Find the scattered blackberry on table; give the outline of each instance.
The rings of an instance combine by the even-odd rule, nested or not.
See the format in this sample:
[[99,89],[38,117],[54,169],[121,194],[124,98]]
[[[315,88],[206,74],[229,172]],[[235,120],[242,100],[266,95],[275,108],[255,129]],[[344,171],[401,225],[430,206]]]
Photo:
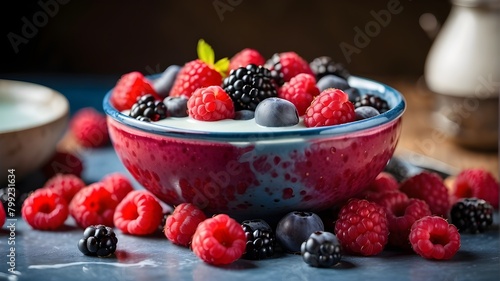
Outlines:
[[167,118],[167,108],[165,104],[160,100],[156,100],[154,96],[150,94],[145,95],[140,97],[137,101],[132,107],[130,111],[129,116],[139,120],[148,122],[161,120]]
[[318,80],[327,75],[332,74],[347,80],[350,75],[349,73],[343,64],[335,62],[331,57],[325,56],[320,56],[311,61],[310,66],[315,75]]
[[247,240],[245,252],[243,258],[255,260],[260,259],[264,259],[273,256],[274,252],[275,244],[275,236],[273,231],[271,227],[264,220],[260,219],[253,220],[247,220],[242,222],[242,226]]
[[493,222],[493,214],[494,210],[492,206],[486,201],[482,199],[474,198],[462,198],[453,205],[450,212],[451,222],[453,224],[457,227],[460,232],[467,232],[475,234],[484,232]]
[[223,80],[223,88],[230,96],[234,104],[236,112],[237,111],[246,109],[254,111],[258,104],[263,100],[270,97],[277,97],[277,90],[272,80],[270,71],[266,67],[250,64],[245,67],[241,67],[231,71],[229,76]]
[[365,94],[355,99],[354,104],[355,108],[357,108],[363,106],[371,106],[378,110],[380,113],[384,113],[390,109],[388,104],[387,101],[373,94]]
[[334,265],[338,263],[341,259],[342,255],[341,246],[337,238],[333,233],[322,231],[316,231],[311,234],[307,240],[302,243],[301,248],[301,254],[304,261],[311,266],[316,267],[329,267]]
[[112,228],[104,225],[93,225],[88,227],[84,230],[83,237],[78,242],[78,248],[83,254],[93,256],[104,257],[112,255],[115,251],[117,246],[118,240]]
[[299,253],[301,249],[302,242],[306,241],[311,234],[316,231],[324,231],[324,225],[320,217],[316,214],[312,212],[300,211],[293,211],[281,218],[276,227],[276,236],[277,240],[286,252]]

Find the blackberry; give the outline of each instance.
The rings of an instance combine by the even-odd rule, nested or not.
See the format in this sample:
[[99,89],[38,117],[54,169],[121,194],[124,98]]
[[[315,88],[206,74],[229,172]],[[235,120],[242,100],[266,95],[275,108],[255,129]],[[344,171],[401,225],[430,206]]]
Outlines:
[[264,220],[260,219],[256,219],[254,220],[247,220],[242,222],[242,226],[247,240],[246,246],[246,250],[243,256],[244,258],[249,259],[255,260],[260,259],[264,259],[270,257],[274,254],[275,242],[275,237],[274,233],[272,229]]
[[140,97],[137,101],[132,107],[130,111],[129,116],[139,120],[148,122],[161,120],[166,118],[167,114],[167,108],[165,104],[161,101],[155,100],[154,96],[150,94],[147,94]]
[[327,56],[322,56],[316,58],[310,62],[310,66],[317,79],[318,80],[327,75],[333,74],[347,80],[351,76],[343,64],[334,62],[332,58]]
[[224,79],[223,84],[223,88],[230,96],[235,106],[236,111],[248,109],[254,111],[258,104],[263,100],[270,97],[277,97],[277,91],[271,77],[271,72],[266,68],[262,66],[258,66],[250,63],[249,65],[235,69],[230,72],[229,76]]
[[321,231],[316,231],[311,234],[307,240],[302,243],[301,248],[301,254],[304,261],[311,266],[316,267],[330,267],[336,264],[341,261],[342,253],[340,243],[335,235],[329,232]]
[[80,239],[78,243],[78,248],[83,254],[92,256],[105,257],[110,255],[115,252],[118,240],[112,228],[104,225],[97,225],[93,226],[90,226],[85,229],[83,234],[83,238]]
[[270,74],[273,80],[278,86],[282,86],[284,83],[284,75],[282,71],[282,67],[279,53],[275,53],[265,64],[266,68],[270,69]]
[[484,232],[493,222],[493,214],[494,210],[492,206],[486,201],[482,199],[474,198],[462,198],[453,205],[450,212],[451,222],[453,224],[457,227],[460,232],[467,232],[475,234]]
[[355,108],[357,108],[363,106],[369,106],[373,107],[379,111],[379,113],[383,113],[389,110],[390,109],[388,104],[387,101],[373,94],[365,94],[355,99],[354,104]]

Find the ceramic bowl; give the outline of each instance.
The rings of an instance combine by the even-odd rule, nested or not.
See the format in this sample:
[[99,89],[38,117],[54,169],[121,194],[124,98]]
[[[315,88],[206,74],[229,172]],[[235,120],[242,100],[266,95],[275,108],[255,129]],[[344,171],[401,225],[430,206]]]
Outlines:
[[64,133],[68,121],[69,111],[69,104],[66,98],[60,93],[44,86],[26,82],[7,80],[0,80],[0,168],[1,182],[7,182],[8,169],[14,169],[13,174],[17,182],[36,170],[47,161],[54,153],[58,142]]
[[[104,97],[103,106],[106,113],[111,140],[119,158],[130,173],[141,185],[166,203],[172,205],[188,202],[196,204],[209,214],[226,213],[238,219],[278,216],[294,210],[320,211],[338,204],[360,192],[382,171],[393,154],[400,135],[402,119],[406,104],[402,95],[395,89],[377,82],[352,76],[348,82],[363,93],[372,92],[387,100],[391,109],[376,117],[335,126],[286,130],[273,130],[254,132],[240,130],[214,132],[203,129],[203,123],[197,130],[192,127],[183,129],[156,123],[139,121],[130,117],[124,112],[117,111],[110,102],[111,91]],[[243,123],[236,123],[235,128],[241,127]]]

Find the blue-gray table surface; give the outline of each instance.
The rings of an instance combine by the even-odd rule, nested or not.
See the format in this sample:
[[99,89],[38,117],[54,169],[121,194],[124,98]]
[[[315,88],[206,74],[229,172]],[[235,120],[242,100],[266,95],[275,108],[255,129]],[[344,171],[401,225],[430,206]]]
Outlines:
[[[239,260],[230,265],[219,267],[208,265],[195,256],[189,249],[173,245],[159,232],[154,235],[143,237],[125,235],[117,231],[119,240],[117,252],[113,257],[99,258],[86,256],[79,252],[76,245],[82,234],[82,230],[76,227],[72,219],[68,219],[63,229],[58,231],[34,231],[19,217],[15,220],[8,220],[0,231],[0,280],[191,280],[287,280],[414,280],[497,280],[500,275],[500,233],[497,212],[493,227],[484,234],[461,234],[462,245],[458,253],[450,261],[435,261],[427,260],[415,254],[386,250],[382,254],[372,257],[344,256],[342,262],[333,268],[323,269],[311,267],[304,263],[299,255],[285,254],[278,254],[273,258],[259,261]],[[89,106],[100,108],[102,98],[108,89],[113,86],[115,77],[93,79],[81,78],[56,79],[52,76],[31,76],[26,79],[19,75],[3,76],[7,78],[34,82],[46,85],[64,93],[68,97],[73,112],[79,108]],[[87,182],[99,181],[106,174],[117,171],[127,173],[111,146],[90,150],[83,150],[79,152],[85,167],[82,177]],[[15,251],[15,272],[9,272],[11,256],[11,246]],[[11,224],[15,224],[15,232],[8,229]],[[135,188],[141,188],[134,180]],[[15,245],[8,242],[15,240]],[[14,239],[8,240],[13,234]]]

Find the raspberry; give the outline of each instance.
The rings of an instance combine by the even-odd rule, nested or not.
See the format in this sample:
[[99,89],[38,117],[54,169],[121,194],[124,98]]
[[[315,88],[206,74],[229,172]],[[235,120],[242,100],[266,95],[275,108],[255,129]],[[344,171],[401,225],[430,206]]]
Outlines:
[[451,190],[451,196],[457,199],[461,198],[476,197],[485,200],[491,204],[495,209],[499,209],[499,183],[490,172],[480,169],[464,169],[457,175]]
[[257,50],[249,48],[245,48],[239,52],[234,55],[230,60],[229,70],[237,69],[237,68],[241,67],[245,67],[250,64],[253,64],[259,66],[259,65],[263,65],[265,64],[265,60],[264,58]]
[[214,52],[210,45],[208,45],[205,41],[200,40],[197,47],[198,59],[186,63],[180,70],[176,77],[169,96],[176,97],[185,96],[189,98],[196,89],[211,86],[222,84],[222,80],[227,74],[229,66],[229,59],[224,58],[214,63]]
[[305,115],[304,120],[306,127],[314,127],[335,125],[355,121],[354,105],[348,100],[348,95],[338,89],[329,88],[323,91],[315,98],[307,109]]
[[391,174],[387,172],[380,172],[375,179],[368,187],[368,190],[376,192],[382,192],[398,190],[399,186],[398,182],[395,177]]
[[107,189],[105,185],[101,182],[97,182],[85,187],[75,194],[75,195],[69,206],[70,213],[80,227],[85,228],[91,225],[97,225],[101,224],[111,226],[113,226],[113,214],[118,203]]
[[58,228],[63,225],[68,216],[68,205],[62,196],[50,189],[43,188],[35,191],[30,195],[28,197],[23,203],[21,212],[23,218],[32,228],[40,230],[53,230]]
[[390,192],[399,191],[399,185],[397,181],[393,175],[389,173],[385,172],[381,172],[368,186],[361,194],[356,197],[365,199],[369,201],[375,201],[384,196],[385,192]]
[[107,175],[100,180],[105,186],[107,190],[111,193],[113,198],[118,202],[121,202],[129,192],[133,191],[134,189],[131,182],[126,176],[119,172],[115,172]]
[[294,77],[288,82],[287,82],[279,89],[278,93],[278,97],[288,100],[293,103],[296,107],[298,111],[299,115],[304,115],[307,109],[311,103],[315,96],[319,95],[320,91],[316,86],[316,81],[313,75],[302,73]]
[[4,209],[3,204],[0,204],[0,227],[1,229],[4,224],[6,220],[6,214]]
[[215,121],[233,118],[235,113],[233,103],[230,96],[219,86],[208,86],[210,87],[196,89],[188,101],[187,107],[188,107],[189,116],[197,120],[206,121]]
[[218,265],[223,265],[232,263],[241,257],[245,251],[246,243],[246,239],[244,231],[239,223],[225,214],[219,214],[200,223],[197,228],[192,240],[192,250],[198,257],[209,264]]
[[371,256],[379,254],[383,250],[387,243],[389,234],[388,222],[385,209],[377,204],[361,199],[354,198],[349,200],[347,204],[342,207],[339,213],[338,218],[335,224],[335,233],[340,242],[342,247],[345,251],[366,256]]
[[80,239],[78,243],[78,248],[83,254],[92,256],[105,257],[112,255],[115,252],[118,241],[117,237],[112,228],[104,225],[97,225],[95,226],[90,226],[85,229],[83,234],[83,238]]
[[83,164],[80,158],[71,152],[57,150],[54,154],[42,167],[41,170],[46,178],[50,178],[58,174],[72,174],[78,177],[80,177],[83,170]]
[[182,203],[175,208],[172,214],[168,216],[165,225],[164,232],[166,237],[172,242],[176,244],[184,246],[188,246],[191,242],[194,234],[199,223],[200,223],[206,219],[205,214],[198,208],[194,205],[190,203]]
[[441,177],[435,173],[429,172],[423,172],[407,179],[401,183],[400,190],[406,194],[411,198],[415,198],[424,200],[428,204],[432,214],[444,217],[447,217],[450,207],[448,195],[448,191]]
[[139,72],[135,72],[137,71],[125,74],[120,78],[112,91],[110,98],[111,104],[119,111],[130,109],[135,102],[136,102],[138,98],[146,94],[150,94],[154,95],[156,99],[160,99],[153,88],[152,83]]
[[474,198],[463,198],[453,204],[450,212],[451,222],[453,224],[457,227],[460,232],[469,232],[475,234],[484,232],[493,222],[493,216],[494,210],[492,206],[486,201],[482,199]]
[[149,192],[145,190],[136,190],[128,193],[126,197],[117,205],[113,217],[114,225],[124,233],[135,235],[144,235],[151,234],[156,231],[163,217],[163,211],[161,206],[157,199]]
[[414,251],[421,256],[428,259],[443,260],[451,259],[460,248],[460,235],[457,229],[453,224],[449,224],[444,218],[437,216],[427,216],[420,219],[413,224],[411,230],[409,237],[410,242]]
[[106,117],[95,109],[90,107],[86,107],[81,109],[77,111],[70,122],[70,130],[74,136],[77,142],[84,147],[94,148],[96,147],[100,147],[108,143],[109,139],[109,135],[106,122]]
[[275,54],[266,63],[266,67],[271,71],[271,75],[277,84],[280,86],[289,81],[295,76],[301,73],[306,73],[315,76],[309,65],[304,59],[294,52],[284,52]]
[[395,247],[406,249],[410,247],[408,236],[413,223],[422,217],[431,215],[429,207],[425,201],[413,198],[409,198],[403,193],[399,191],[393,191],[389,192],[385,192],[378,200],[374,202],[385,208],[389,227],[389,244]]
[[44,188],[48,188],[62,196],[66,201],[69,204],[76,193],[86,186],[85,182],[80,178],[72,174],[57,174],[49,179],[44,185]]

